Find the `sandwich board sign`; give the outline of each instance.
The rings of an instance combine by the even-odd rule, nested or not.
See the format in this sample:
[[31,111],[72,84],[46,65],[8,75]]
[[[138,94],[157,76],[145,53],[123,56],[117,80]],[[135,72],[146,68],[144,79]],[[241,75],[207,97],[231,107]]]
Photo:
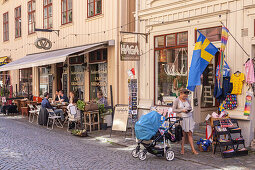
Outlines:
[[127,125],[129,114],[129,110],[128,106],[116,106],[115,108],[114,117],[113,121],[112,130],[119,131],[126,131],[127,127]]

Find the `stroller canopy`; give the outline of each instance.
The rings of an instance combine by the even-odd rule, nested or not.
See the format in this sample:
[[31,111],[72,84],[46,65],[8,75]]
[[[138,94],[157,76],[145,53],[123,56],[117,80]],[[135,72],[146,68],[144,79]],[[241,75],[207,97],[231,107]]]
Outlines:
[[158,130],[165,120],[165,118],[157,112],[155,111],[153,111],[147,114],[142,116],[139,121],[135,124],[135,132],[137,139],[144,140],[149,140],[156,134]]

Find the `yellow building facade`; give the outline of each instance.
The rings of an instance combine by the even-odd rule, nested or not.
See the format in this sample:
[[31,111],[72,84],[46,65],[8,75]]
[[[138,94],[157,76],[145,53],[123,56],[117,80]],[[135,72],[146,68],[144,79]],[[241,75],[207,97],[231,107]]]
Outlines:
[[[3,74],[8,74],[10,78],[9,85],[13,85],[13,92],[18,96],[29,96],[27,95],[42,96],[47,90],[54,97],[55,91],[63,89],[67,94],[71,91],[75,91],[79,94],[81,98],[87,101],[95,98],[97,91],[102,91],[110,103],[110,84],[113,88],[113,98],[114,104],[122,103],[123,104],[127,103],[127,82],[128,76],[126,72],[128,68],[131,68],[135,64],[131,62],[121,62],[119,49],[121,38],[120,31],[133,31],[135,23],[133,14],[135,7],[135,1],[131,0],[65,0],[61,1],[45,0],[28,0],[24,1],[2,0],[0,4],[0,22],[2,26],[0,28],[0,57],[8,57],[9,63],[18,62],[14,67],[9,67],[4,70]],[[46,38],[51,45],[51,49],[40,49],[44,41],[39,40]],[[42,56],[38,58],[46,57],[43,61],[35,59],[37,54]],[[24,56],[29,60],[24,63]],[[62,62],[60,57],[66,57]]]

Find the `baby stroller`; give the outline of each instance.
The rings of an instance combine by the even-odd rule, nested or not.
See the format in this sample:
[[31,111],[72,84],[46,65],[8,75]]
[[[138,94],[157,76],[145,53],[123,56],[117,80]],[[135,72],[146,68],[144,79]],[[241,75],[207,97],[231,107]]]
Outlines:
[[[132,156],[141,160],[145,160],[147,152],[148,152],[159,157],[165,157],[169,161],[173,160],[174,158],[174,153],[170,148],[168,144],[169,140],[174,143],[175,139],[172,132],[173,132],[173,128],[175,124],[180,123],[181,119],[183,118],[176,117],[172,117],[166,118],[155,111],[153,111],[141,117],[139,121],[136,123],[135,128],[135,133],[138,140],[139,140],[138,145],[133,151],[132,149]],[[166,128],[161,126],[165,122],[169,122],[169,127]],[[159,147],[156,143],[163,142],[163,147]],[[144,147],[143,151],[141,148],[141,143]],[[152,139],[152,142],[148,141]],[[173,120],[175,121],[170,121]]]

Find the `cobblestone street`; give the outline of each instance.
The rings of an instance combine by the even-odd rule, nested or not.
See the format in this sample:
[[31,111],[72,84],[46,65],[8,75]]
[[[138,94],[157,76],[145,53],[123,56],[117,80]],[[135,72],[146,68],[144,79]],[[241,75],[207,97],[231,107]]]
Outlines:
[[[224,168],[221,157],[214,161],[219,161],[218,164],[212,160],[208,159],[210,163],[188,159],[196,156],[192,155],[188,155],[181,157],[178,152],[176,152],[177,156],[175,160],[171,162],[169,162],[162,158],[158,158],[149,154],[147,160],[141,161],[132,157],[130,153],[131,147],[124,147],[101,142],[90,137],[84,138],[75,137],[67,133],[66,131],[55,128],[54,130],[48,130],[44,127],[29,123],[26,119],[19,119],[16,117],[8,117],[0,115],[0,169],[6,170],[9,169],[205,169],[232,168],[240,169],[243,166],[235,160],[235,165],[228,161]],[[204,156],[201,153],[198,158],[202,160]],[[227,164],[232,165],[230,168]],[[254,164],[252,160],[250,164]]]

